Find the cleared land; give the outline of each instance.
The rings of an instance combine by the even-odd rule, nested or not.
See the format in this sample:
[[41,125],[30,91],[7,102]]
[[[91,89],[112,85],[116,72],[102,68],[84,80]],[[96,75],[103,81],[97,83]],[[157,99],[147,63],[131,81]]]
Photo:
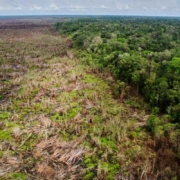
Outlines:
[[148,117],[145,111],[140,111],[137,109],[131,109],[127,104],[123,104],[113,98],[112,87],[115,87],[115,83],[112,77],[108,73],[100,74],[95,74],[94,69],[82,65],[71,48],[73,44],[68,38],[62,37],[51,28],[54,21],[45,20],[1,20],[0,23],[0,168],[0,179],[38,179],[92,179],[94,176],[97,179],[147,179],[145,178],[154,179],[158,177],[168,177],[168,171],[172,174],[176,175],[178,166],[174,162],[173,155],[166,156],[168,148],[163,149],[166,144],[157,144],[146,132],[143,128]]

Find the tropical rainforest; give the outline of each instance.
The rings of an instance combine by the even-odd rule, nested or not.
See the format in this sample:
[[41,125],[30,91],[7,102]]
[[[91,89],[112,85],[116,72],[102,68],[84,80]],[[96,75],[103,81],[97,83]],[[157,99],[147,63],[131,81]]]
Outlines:
[[27,19],[0,21],[0,133],[0,178],[4,180],[11,179],[48,179],[101,180],[142,180],[146,179],[153,180],[180,180],[180,18],[170,17],[142,17],[120,16],[68,16],[52,19]]

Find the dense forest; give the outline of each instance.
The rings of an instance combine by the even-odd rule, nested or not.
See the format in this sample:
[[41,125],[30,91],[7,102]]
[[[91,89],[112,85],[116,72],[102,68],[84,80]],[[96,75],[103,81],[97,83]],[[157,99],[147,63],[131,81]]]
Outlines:
[[150,114],[146,122],[145,130],[152,135],[152,137],[161,142],[165,141],[175,154],[176,157],[179,161],[180,155],[180,151],[179,147],[180,139],[180,57],[180,18],[146,17],[107,17],[90,17],[75,19],[70,19],[65,22],[57,23],[55,24],[54,28],[60,32],[60,34],[70,37],[73,41],[73,47],[76,48],[78,56],[83,63],[93,68],[95,72],[110,72],[113,76],[115,78],[116,84],[112,86],[115,98],[127,103],[136,108],[143,109]]
[[180,123],[180,77],[179,79],[180,71],[180,25],[179,27],[180,19],[166,18],[130,18],[126,17],[118,19],[118,17],[110,18],[102,18],[84,19],[62,23],[57,23],[55,28],[60,30],[61,33],[71,36],[74,42],[75,47],[85,50],[80,54],[86,63],[91,64],[100,69],[108,68],[117,80],[119,80],[121,86],[125,83],[133,88],[133,92],[142,95],[151,109],[158,108],[160,113],[165,113],[169,115],[172,122],[176,123]]

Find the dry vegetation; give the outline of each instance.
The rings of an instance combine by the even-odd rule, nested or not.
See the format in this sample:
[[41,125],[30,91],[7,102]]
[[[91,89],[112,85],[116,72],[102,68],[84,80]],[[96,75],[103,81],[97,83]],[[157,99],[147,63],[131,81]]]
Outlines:
[[[35,20],[25,24],[16,20],[13,22],[0,22],[0,31],[0,168],[0,179],[60,179],[92,179],[96,177],[95,179],[156,179],[159,177],[166,177],[167,180],[169,174],[176,176],[177,166],[168,161],[162,162],[158,162],[158,153],[154,151],[158,146],[143,129],[147,116],[145,112],[130,108],[126,105],[119,102],[114,99],[109,85],[114,83],[113,78],[106,74],[102,75],[93,74],[94,71],[82,65],[75,57],[71,48],[72,44],[70,40],[61,37],[51,30],[51,25],[48,20],[39,25]],[[157,162],[159,169],[156,169]],[[171,159],[170,153],[168,158]]]

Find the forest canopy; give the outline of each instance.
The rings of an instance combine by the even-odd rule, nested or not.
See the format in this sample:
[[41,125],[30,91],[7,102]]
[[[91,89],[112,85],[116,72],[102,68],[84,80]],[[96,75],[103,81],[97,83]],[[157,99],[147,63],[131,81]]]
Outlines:
[[106,17],[94,17],[79,19],[72,19],[66,22],[57,23],[55,27],[62,34],[70,36],[74,42],[74,46],[81,51],[80,55],[84,62],[102,70],[108,68],[116,79],[132,87],[134,92],[143,96],[145,101],[146,101],[151,109],[158,108],[160,113],[171,115],[171,122],[180,123],[180,32],[180,18],[136,17],[112,17],[108,16]]

